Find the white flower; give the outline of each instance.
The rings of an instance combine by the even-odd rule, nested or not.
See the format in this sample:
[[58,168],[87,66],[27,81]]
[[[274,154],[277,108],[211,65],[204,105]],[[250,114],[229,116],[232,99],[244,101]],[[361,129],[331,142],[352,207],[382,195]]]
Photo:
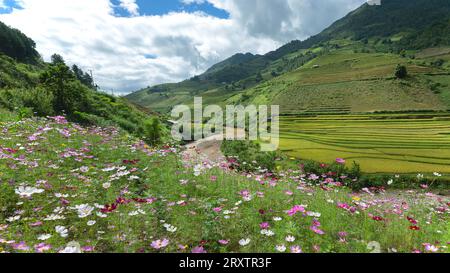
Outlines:
[[63,238],[64,238],[68,237],[68,231],[66,227],[62,226],[56,226],[55,229],[58,234]]
[[164,226],[168,232],[175,233],[177,231],[177,227],[173,226],[169,224],[165,224]]
[[14,192],[22,197],[30,197],[34,194],[36,194],[44,192],[44,190],[42,189],[38,189],[34,187],[24,186],[19,186]]
[[275,235],[275,233],[273,231],[264,229],[262,231],[261,229],[261,234],[264,235],[268,236],[266,237],[271,237]]
[[60,198],[67,198],[70,196],[68,194],[64,194],[64,195],[60,193],[55,193],[55,197]]
[[97,212],[96,215],[101,218],[106,218],[107,216],[107,215],[100,212]]
[[438,173],[439,172],[434,172],[433,175],[437,177],[442,177],[442,174]]
[[200,177],[201,173],[202,169],[203,169],[201,165],[196,165],[194,168],[194,176],[198,177],[199,175]]
[[90,206],[87,204],[84,204],[80,205],[74,206],[76,207],[74,208],[78,210],[78,214],[79,218],[84,218],[90,215],[94,209],[94,207]]
[[284,245],[277,245],[276,248],[277,251],[280,252],[285,252],[286,250],[286,246]]
[[103,172],[110,172],[115,170],[117,168],[115,167],[112,167],[108,168],[102,169]]
[[54,214],[50,214],[52,215],[49,215],[45,218],[43,219],[46,221],[51,221],[62,220],[66,218],[60,215]]
[[105,183],[103,183],[102,187],[105,189],[109,189],[111,187],[111,183],[107,182]]
[[88,221],[87,224],[88,226],[92,226],[96,224],[96,221],[92,220],[90,221]]
[[17,221],[22,217],[19,215],[15,215],[17,216],[10,217],[5,220],[8,222],[12,222]]
[[282,218],[280,217],[274,217],[273,220],[277,222],[280,221],[282,221]]
[[424,175],[422,174],[418,174],[417,177],[419,180],[424,178]]
[[70,242],[64,249],[59,252],[60,253],[72,254],[73,253],[82,253],[80,244],[77,242]]
[[250,244],[251,241],[248,237],[247,239],[243,239],[239,241],[239,244],[242,246],[248,246],[246,245]]
[[307,212],[307,215],[311,217],[320,218],[321,217],[321,213],[313,212]]
[[42,234],[44,235],[40,235],[36,238],[41,241],[45,241],[52,237],[52,235],[48,234]]
[[141,179],[137,176],[130,176],[128,180],[130,181],[134,180],[138,180]]
[[394,182],[394,180],[392,179],[387,182],[388,185],[392,185]]
[[288,236],[284,239],[288,242],[293,242],[297,239],[293,236],[290,235]]

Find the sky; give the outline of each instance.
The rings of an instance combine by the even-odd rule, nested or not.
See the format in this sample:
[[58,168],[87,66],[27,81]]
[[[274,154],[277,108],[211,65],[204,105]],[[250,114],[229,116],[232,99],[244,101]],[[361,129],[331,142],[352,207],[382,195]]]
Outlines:
[[20,30],[36,42],[38,51],[47,62],[54,53],[62,55],[68,64],[76,64],[85,70],[93,70],[94,79],[101,89],[123,94],[160,83],[175,82],[200,74],[214,64],[238,53],[264,54],[292,40],[302,40],[318,33],[336,20],[363,4],[366,0],[63,0],[0,0],[0,21]]

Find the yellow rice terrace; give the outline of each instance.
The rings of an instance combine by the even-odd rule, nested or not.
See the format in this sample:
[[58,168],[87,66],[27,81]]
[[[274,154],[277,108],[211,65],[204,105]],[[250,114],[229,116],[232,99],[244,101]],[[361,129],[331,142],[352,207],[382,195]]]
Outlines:
[[348,161],[355,161],[360,164],[364,172],[375,173],[431,173],[435,172],[450,173],[450,114],[374,114],[372,115],[331,115],[307,117],[282,117],[281,122],[281,149],[291,156],[303,159],[308,159],[323,162],[328,162],[338,157],[342,157]]

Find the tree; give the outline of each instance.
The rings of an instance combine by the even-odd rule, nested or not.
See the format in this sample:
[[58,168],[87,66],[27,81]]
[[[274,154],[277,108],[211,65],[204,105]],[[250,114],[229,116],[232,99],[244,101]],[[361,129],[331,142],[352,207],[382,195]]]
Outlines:
[[72,65],[72,70],[78,80],[84,85],[89,88],[94,89],[96,88],[92,77],[90,74],[85,72],[76,65]]
[[146,121],[144,124],[144,129],[145,141],[150,144],[153,145],[159,144],[161,140],[161,127],[160,122],[158,118],[155,117]]
[[403,79],[407,77],[408,74],[406,66],[402,65],[398,64],[400,65],[397,65],[395,72],[395,77],[399,79]]
[[77,111],[83,112],[87,109],[88,101],[88,94],[89,90],[79,82],[73,72],[65,64],[61,56],[55,54],[52,57],[52,62],[44,72],[40,76],[40,84],[52,93],[53,97],[53,107],[56,113],[60,114],[65,113],[70,115]]
[[60,64],[64,64],[65,66],[65,62],[62,56],[58,54],[53,54],[51,57],[51,63],[54,65]]

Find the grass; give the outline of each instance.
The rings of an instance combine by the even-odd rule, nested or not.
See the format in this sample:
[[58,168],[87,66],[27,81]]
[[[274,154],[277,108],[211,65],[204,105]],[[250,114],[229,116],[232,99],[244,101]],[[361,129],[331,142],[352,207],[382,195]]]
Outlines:
[[342,157],[350,161],[355,161],[360,164],[364,172],[373,173],[414,173],[421,172],[430,173],[437,172],[450,173],[450,137],[449,133],[450,125],[449,115],[443,114],[419,114],[413,117],[402,114],[379,114],[377,115],[340,115],[313,117],[284,117],[281,121],[281,150],[291,156],[323,162],[328,162],[338,157]]
[[[345,179],[324,174],[318,181],[307,172],[303,177],[301,169],[293,169],[274,176],[268,173],[240,174],[229,169],[223,164],[207,163],[201,164],[183,156],[178,147],[157,149],[149,147],[138,140],[115,128],[84,128],[74,124],[44,119],[26,119],[19,121],[17,116],[1,109],[0,164],[0,252],[72,252],[78,250],[67,245],[79,245],[82,252],[220,252],[257,253],[276,252],[287,248],[287,252],[301,248],[303,252],[368,252],[368,244],[374,241],[379,243],[383,252],[393,251],[404,252],[433,250],[424,246],[435,244],[441,252],[447,252],[445,241],[448,236],[448,213],[438,213],[448,211],[447,199],[416,189],[403,195],[373,195],[365,193],[353,193],[338,182]],[[420,230],[411,230],[407,216],[417,219]],[[35,192],[28,196],[19,190],[21,186],[29,186]],[[293,208],[306,211],[290,215],[286,212]],[[295,237],[293,242],[285,241],[288,235]],[[249,238],[249,244],[245,245],[241,240]],[[106,211],[108,203],[116,206]],[[321,187],[315,185],[321,181]]]

